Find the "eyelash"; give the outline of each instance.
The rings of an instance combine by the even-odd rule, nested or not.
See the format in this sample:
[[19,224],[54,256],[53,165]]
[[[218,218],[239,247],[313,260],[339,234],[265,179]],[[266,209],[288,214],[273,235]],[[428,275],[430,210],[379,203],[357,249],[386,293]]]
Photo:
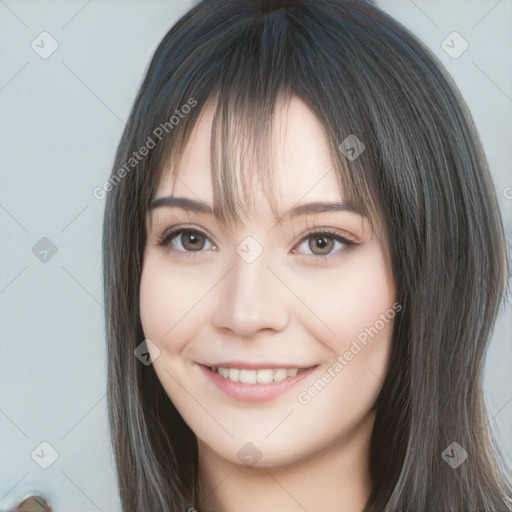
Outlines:
[[[157,239],[156,246],[167,247],[170,252],[179,254],[184,257],[193,258],[204,252],[204,250],[196,251],[186,251],[176,250],[171,244],[172,239],[185,232],[194,234],[198,234],[211,241],[209,235],[202,231],[191,226],[180,226],[179,228],[171,227],[165,230],[160,238]],[[341,235],[338,231],[327,229],[320,230],[316,228],[306,232],[297,245],[300,245],[314,235],[318,238],[322,236],[326,236],[343,244],[348,247],[360,245],[345,235]],[[335,256],[339,251],[325,256],[316,255],[312,255],[315,259],[326,261],[330,258]]]

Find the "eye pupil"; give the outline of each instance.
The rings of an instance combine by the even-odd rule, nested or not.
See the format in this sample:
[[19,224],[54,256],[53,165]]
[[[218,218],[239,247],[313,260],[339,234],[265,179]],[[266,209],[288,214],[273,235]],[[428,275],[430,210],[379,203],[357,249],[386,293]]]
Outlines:
[[[318,248],[322,251],[321,254],[329,254],[332,250],[332,240],[330,237],[322,235],[323,236],[317,236],[312,238],[311,240],[314,240]],[[311,243],[310,242],[310,248],[314,253],[314,249]]]
[[[183,247],[187,250],[200,250],[204,247],[205,238],[202,236],[190,231],[186,231],[182,233],[182,241]],[[191,243],[186,242],[187,240],[191,240]],[[201,242],[202,239],[202,244]]]

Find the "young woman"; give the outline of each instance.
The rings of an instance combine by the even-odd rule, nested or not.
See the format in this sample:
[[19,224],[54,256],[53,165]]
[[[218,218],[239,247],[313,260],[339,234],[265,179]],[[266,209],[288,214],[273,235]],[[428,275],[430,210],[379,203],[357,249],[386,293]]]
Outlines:
[[123,511],[207,511],[490,512],[512,511],[511,482],[490,432],[481,386],[484,356],[505,290],[508,273],[502,224],[488,168],[471,117],[452,80],[432,54],[401,25],[367,0],[205,0],[194,7],[170,30],[155,52],[120,142],[109,186],[104,225],[104,276],[109,363],[108,376],[110,419]]

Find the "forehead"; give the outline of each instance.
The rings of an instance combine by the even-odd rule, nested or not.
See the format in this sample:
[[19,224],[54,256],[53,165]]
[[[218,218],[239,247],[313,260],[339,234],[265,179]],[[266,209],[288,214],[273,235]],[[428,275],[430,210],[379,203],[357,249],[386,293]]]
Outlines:
[[[271,175],[273,190],[279,203],[279,209],[288,208],[297,202],[328,201],[339,201],[341,198],[334,165],[322,124],[304,101],[295,95],[288,101],[280,100],[276,106],[271,137],[273,145],[274,160]],[[213,197],[211,173],[211,149],[212,124],[215,111],[215,104],[210,102],[205,105],[193,131],[181,155],[174,168],[177,178],[173,187],[173,175],[169,172],[165,173],[155,197],[169,196],[169,195],[199,199],[211,204]],[[240,173],[244,174],[245,181],[249,184],[250,199],[254,199],[263,192],[259,180],[263,170],[256,168],[257,164],[246,159],[239,148],[236,182],[241,183]],[[237,147],[243,148],[248,141],[240,140]],[[246,133],[244,137],[257,137],[258,133]],[[245,196],[240,189],[240,198]]]

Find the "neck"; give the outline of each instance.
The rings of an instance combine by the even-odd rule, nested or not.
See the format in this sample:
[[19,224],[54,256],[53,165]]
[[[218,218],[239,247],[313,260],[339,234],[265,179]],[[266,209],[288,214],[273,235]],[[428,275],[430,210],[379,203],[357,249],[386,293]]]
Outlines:
[[370,414],[356,434],[348,439],[337,440],[313,455],[285,466],[253,467],[237,464],[223,458],[199,440],[199,484],[198,512],[259,512],[263,510],[285,512],[301,512],[312,510],[321,510],[325,512],[362,512],[371,492],[371,482],[369,468],[369,448],[374,419],[374,415]]

